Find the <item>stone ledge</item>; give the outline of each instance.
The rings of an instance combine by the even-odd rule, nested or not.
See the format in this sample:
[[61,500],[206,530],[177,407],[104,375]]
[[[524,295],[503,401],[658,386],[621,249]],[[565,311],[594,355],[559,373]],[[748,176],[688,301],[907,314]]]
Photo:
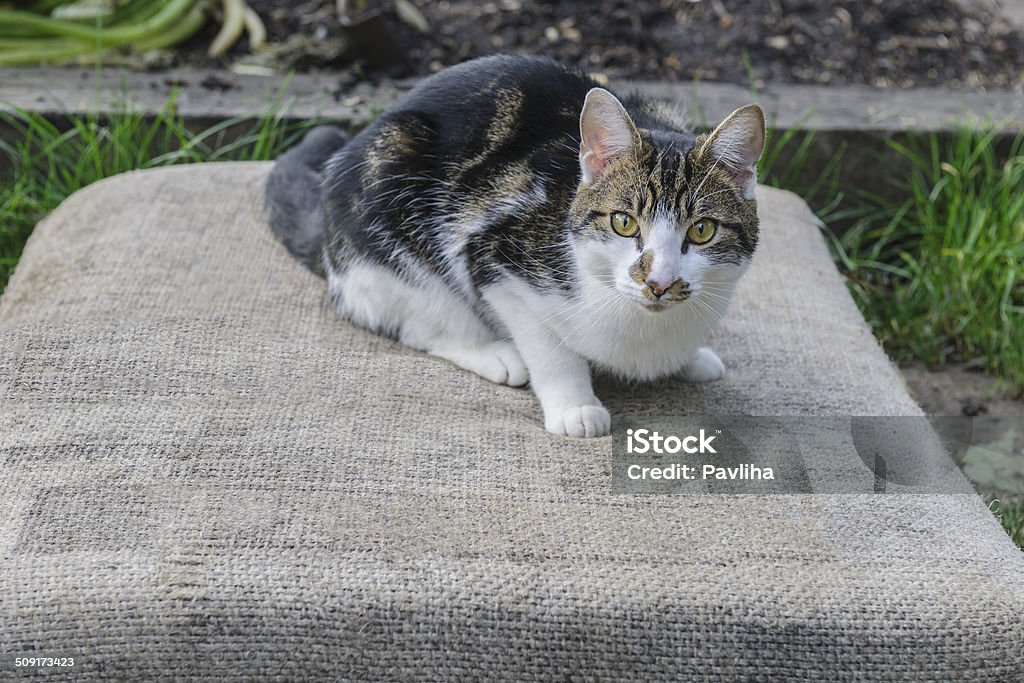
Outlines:
[[[366,124],[384,107],[416,81],[385,83],[375,87],[363,83],[341,90],[336,77],[328,74],[302,74],[291,77],[259,77],[207,70],[177,70],[149,73],[109,70],[53,68],[5,69],[0,87],[0,104],[54,116],[121,110],[129,100],[133,109],[143,114],[157,112],[177,89],[177,111],[187,119],[207,120],[260,115],[278,99],[283,117],[295,119],[325,117],[356,128]],[[619,92],[635,89],[678,107],[696,126],[717,121],[740,105],[755,99],[763,104],[773,128],[882,133],[914,131],[947,132],[974,122],[993,121],[1010,132],[1024,130],[1024,93],[1007,91],[971,92],[931,89],[885,90],[859,86],[835,87],[795,85],[770,85],[755,93],[741,86],[716,83],[676,84],[649,82],[611,83]]]

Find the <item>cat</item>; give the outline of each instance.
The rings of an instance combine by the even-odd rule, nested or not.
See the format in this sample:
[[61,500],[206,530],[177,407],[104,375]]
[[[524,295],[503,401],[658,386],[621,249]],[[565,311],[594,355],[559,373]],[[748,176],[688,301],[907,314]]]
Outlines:
[[621,100],[589,78],[545,59],[494,55],[447,68],[421,82],[350,141],[338,128],[318,127],[276,161],[266,184],[266,202],[272,230],[296,257],[325,278],[332,306],[351,322],[448,361],[496,383],[519,387],[529,383],[540,403],[546,430],[571,437],[598,437],[610,432],[610,416],[592,390],[592,367],[640,381],[678,374],[690,382],[707,382],[724,376],[724,364],[704,343],[711,326],[723,316],[736,283],[749,264],[757,243],[756,168],[765,140],[764,114],[756,104],[739,107],[709,134],[697,136],[676,125],[653,104],[636,96]]

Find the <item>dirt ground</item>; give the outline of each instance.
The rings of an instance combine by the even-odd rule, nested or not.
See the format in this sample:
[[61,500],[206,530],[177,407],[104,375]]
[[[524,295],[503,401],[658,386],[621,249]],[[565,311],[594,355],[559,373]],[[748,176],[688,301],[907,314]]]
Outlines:
[[976,417],[980,416],[1007,417],[1024,417],[1024,398],[1014,396],[995,379],[981,372],[969,369],[961,364],[950,363],[940,370],[930,370],[919,365],[905,366],[901,370],[911,393],[926,412],[931,415],[960,416]]
[[[996,380],[958,364],[950,364],[939,371],[931,371],[919,366],[906,367],[902,369],[910,391],[930,416],[970,416],[970,443],[979,447],[968,449],[962,456],[961,467],[979,491],[1005,502],[1024,501],[1024,400],[1014,398],[1003,389]],[[945,423],[958,429],[963,429],[963,424]]]
[[1024,501],[1024,399],[1014,397],[994,378],[960,364],[948,364],[940,370],[932,371],[918,365],[901,368],[911,394],[930,416],[961,416],[970,418],[971,443],[981,447],[967,451],[961,464],[965,473],[980,491],[1005,501]]
[[[866,84],[882,87],[943,86],[972,88],[1024,87],[1024,38],[1005,17],[993,14],[980,2],[968,10],[956,0],[641,0],[410,0],[428,21],[429,31],[421,33],[400,18],[393,0],[349,0],[348,6],[363,5],[382,14],[375,28],[361,23],[349,31],[340,26],[334,0],[309,0],[286,4],[269,0],[247,0],[264,19],[271,42],[291,45],[273,57],[260,57],[283,68],[336,70],[341,78],[423,75],[474,56],[505,52],[538,54],[613,78],[653,79],[688,82],[695,79],[760,84],[771,82],[831,84]],[[203,53],[214,26],[186,48],[181,58],[188,62],[212,65]],[[219,66],[244,57],[249,48],[243,41]]]

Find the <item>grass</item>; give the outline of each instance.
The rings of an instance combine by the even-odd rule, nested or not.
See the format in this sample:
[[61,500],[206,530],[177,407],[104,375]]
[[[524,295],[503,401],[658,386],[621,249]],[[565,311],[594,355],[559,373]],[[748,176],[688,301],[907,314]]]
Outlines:
[[296,141],[315,121],[297,123],[284,121],[272,112],[257,118],[239,118],[227,120],[202,131],[192,131],[175,111],[175,100],[173,95],[156,116],[145,116],[127,108],[105,119],[95,116],[69,116],[65,125],[58,125],[41,115],[19,111],[0,111],[0,127],[12,129],[0,142],[0,163],[10,167],[9,176],[0,181],[0,292],[4,290],[34,224],[73,192],[100,179],[127,171],[187,163],[234,160],[269,160]]
[[845,147],[834,150],[824,165],[811,163],[810,159],[818,140],[817,131],[795,128],[779,130],[768,129],[764,152],[758,166],[758,181],[772,186],[797,192],[814,210],[817,215],[826,225],[843,204],[846,196],[841,187],[840,176]]
[[999,520],[1010,537],[1019,547],[1024,548],[1024,499],[1005,500],[992,496],[988,496],[988,507]]
[[935,135],[913,139],[906,146],[890,140],[889,145],[907,162],[911,173],[905,181],[896,180],[907,198],[899,204],[873,197],[861,197],[853,226],[835,241],[836,256],[856,300],[889,353],[900,361],[916,359],[936,368],[951,360],[973,364],[998,377],[1019,394],[1024,386],[1024,253],[1024,135],[1013,140],[1006,155],[996,154],[996,130],[964,130],[943,144]]
[[1024,240],[1024,134],[1006,142],[995,128],[963,130],[951,136],[928,135],[909,138],[909,142],[886,141],[896,157],[878,164],[900,169],[890,171],[897,201],[867,194],[844,195],[838,182],[843,150],[838,151],[823,167],[807,172],[816,133],[788,130],[771,135],[761,164],[760,177],[769,184],[798,191],[826,224],[846,226],[836,234],[829,232],[834,256],[859,307],[890,355],[899,362],[917,360],[935,369],[951,361],[967,363],[1001,379],[1006,389],[1018,395],[1024,391]]

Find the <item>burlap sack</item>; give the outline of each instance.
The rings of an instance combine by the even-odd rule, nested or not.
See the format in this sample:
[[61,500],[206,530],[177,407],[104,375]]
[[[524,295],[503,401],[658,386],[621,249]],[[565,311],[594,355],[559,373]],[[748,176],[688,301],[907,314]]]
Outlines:
[[[303,269],[271,237],[260,206],[267,164],[218,164],[130,174],[95,184],[70,198],[38,227],[0,305],[0,645],[9,672],[15,656],[74,656],[77,681],[156,677],[399,680],[883,680],[888,681],[1021,680],[1024,667],[1024,559],[979,500],[969,496],[617,496],[609,493],[609,439],[568,440],[545,433],[531,393],[499,386],[346,325],[327,306],[323,282]],[[724,381],[698,387],[674,381],[635,385],[599,381],[598,392],[613,413],[920,415],[847,294],[807,209],[793,194],[761,190],[763,246],[713,344],[729,369]]]

